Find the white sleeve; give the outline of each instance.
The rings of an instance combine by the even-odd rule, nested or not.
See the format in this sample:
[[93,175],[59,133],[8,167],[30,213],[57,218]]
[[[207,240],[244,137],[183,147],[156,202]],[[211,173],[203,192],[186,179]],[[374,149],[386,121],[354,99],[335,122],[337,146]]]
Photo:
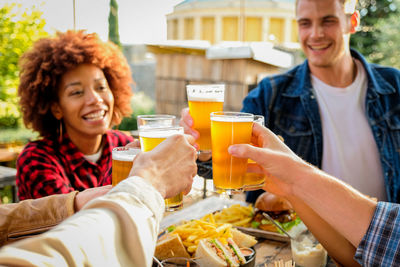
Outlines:
[[20,241],[4,247],[0,251],[0,265],[25,266],[138,266],[151,266],[159,226],[164,210],[164,201],[161,195],[147,182],[139,177],[131,177],[121,182],[106,195],[92,200],[79,212],[51,230],[41,235]]

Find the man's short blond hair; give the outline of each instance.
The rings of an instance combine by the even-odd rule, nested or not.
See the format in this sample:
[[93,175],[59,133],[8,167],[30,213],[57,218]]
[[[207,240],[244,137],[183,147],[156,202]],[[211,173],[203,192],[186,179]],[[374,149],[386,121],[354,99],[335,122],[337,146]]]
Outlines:
[[[354,13],[356,9],[356,7],[358,0],[338,0],[343,4],[344,8],[345,14],[350,14],[350,15]],[[295,4],[296,8],[296,12],[297,12],[297,8],[299,0],[296,0]]]

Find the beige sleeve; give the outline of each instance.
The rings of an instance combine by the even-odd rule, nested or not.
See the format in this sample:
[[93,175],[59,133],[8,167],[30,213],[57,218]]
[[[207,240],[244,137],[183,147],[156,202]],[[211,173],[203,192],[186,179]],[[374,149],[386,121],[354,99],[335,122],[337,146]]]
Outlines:
[[82,210],[59,225],[46,233],[3,247],[0,251],[0,265],[49,266],[151,266],[158,231],[164,208],[164,202],[162,196],[148,183],[140,177],[131,177],[121,182],[106,195],[93,200]]
[[44,197],[39,199],[25,200],[18,203],[0,205],[0,246],[28,237],[42,233],[50,229],[64,220],[74,214],[74,201],[77,191],[66,194],[61,194]]

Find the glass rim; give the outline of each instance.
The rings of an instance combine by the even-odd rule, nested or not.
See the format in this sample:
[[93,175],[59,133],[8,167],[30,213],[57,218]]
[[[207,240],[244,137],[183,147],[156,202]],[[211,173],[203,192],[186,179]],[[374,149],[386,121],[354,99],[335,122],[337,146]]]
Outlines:
[[233,116],[249,118],[254,118],[254,114],[242,112],[223,111],[215,111],[217,112],[212,112],[210,113],[210,117],[223,117],[228,116],[232,117]]
[[118,146],[120,147],[116,147],[112,148],[112,151],[117,151],[115,152],[124,151],[141,151],[140,148],[127,147],[123,146]]
[[187,89],[189,87],[226,87],[226,84],[224,83],[214,83],[216,84],[210,83],[211,84],[206,83],[208,84],[188,84],[186,85]]
[[141,149],[140,148],[136,148],[126,147],[121,146],[119,147],[114,147],[111,154],[112,160],[123,161],[132,161],[141,151]]
[[137,119],[141,118],[139,119],[147,119],[151,120],[162,119],[176,119],[176,117],[175,115],[163,114],[150,114],[148,115],[139,115],[138,114]]
[[149,126],[150,127],[143,127],[138,129],[139,133],[145,131],[155,131],[153,130],[160,131],[179,130],[185,131],[183,126],[157,126],[153,127]]

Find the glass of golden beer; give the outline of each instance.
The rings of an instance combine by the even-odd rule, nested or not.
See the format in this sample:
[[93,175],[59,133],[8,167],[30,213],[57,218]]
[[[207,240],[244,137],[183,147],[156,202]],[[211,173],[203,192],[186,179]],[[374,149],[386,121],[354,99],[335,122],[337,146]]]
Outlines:
[[160,128],[173,126],[175,123],[176,116],[172,115],[157,114],[155,115],[138,115],[137,117],[137,121],[138,129],[147,127],[154,128]]
[[212,147],[211,143],[210,118],[210,112],[223,111],[224,94],[225,88],[225,84],[213,84],[209,85],[187,85],[187,94],[188,98],[189,112],[193,119],[194,123],[194,129],[199,132],[200,136],[197,142],[199,144],[200,152],[210,152]]
[[[262,188],[264,184],[265,180],[265,175],[263,174],[253,173],[249,173],[249,172],[245,174],[244,181],[244,190],[247,191],[257,190]],[[254,122],[259,124],[263,126],[265,125],[264,116],[260,115],[254,115]],[[252,159],[248,159],[248,163],[255,163]]]
[[237,158],[232,156],[228,153],[228,147],[234,144],[250,144],[252,132],[253,119],[253,114],[238,112],[212,112],[211,116],[212,159],[213,177],[214,186],[217,192],[225,193],[229,195],[238,192],[242,191],[244,184],[244,178],[247,168],[248,159]]
[[115,186],[121,181],[127,178],[129,175],[131,168],[132,168],[133,160],[137,154],[142,150],[134,148],[119,147],[115,147],[112,151],[112,185]]
[[[154,148],[167,138],[173,135],[180,134],[184,134],[184,130],[183,127],[167,127],[161,128],[153,127],[155,128],[149,127],[143,127],[139,129],[139,137],[142,151],[146,152],[151,150]],[[183,193],[179,193],[179,194],[171,198],[165,199],[165,203],[166,211],[174,211],[182,208],[183,204]]]

